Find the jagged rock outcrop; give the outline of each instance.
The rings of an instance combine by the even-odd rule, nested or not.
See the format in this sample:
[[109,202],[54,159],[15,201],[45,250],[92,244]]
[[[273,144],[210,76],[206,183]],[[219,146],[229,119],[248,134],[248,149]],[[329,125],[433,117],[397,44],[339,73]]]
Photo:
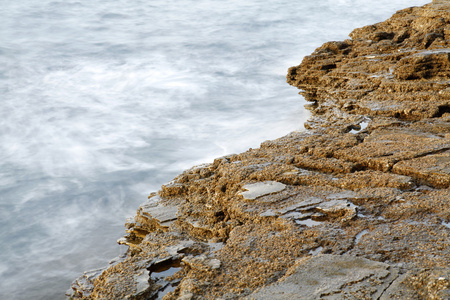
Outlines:
[[354,30],[347,41],[326,43],[288,72],[288,82],[302,90],[312,112],[304,132],[295,132],[276,140],[263,142],[260,148],[216,159],[213,163],[192,168],[165,185],[138,209],[137,215],[126,223],[127,235],[118,242],[129,246],[128,252],[105,269],[88,272],[74,283],[70,296],[75,299],[391,299],[450,299],[450,5],[448,1],[436,0],[424,7],[401,10],[387,21]]

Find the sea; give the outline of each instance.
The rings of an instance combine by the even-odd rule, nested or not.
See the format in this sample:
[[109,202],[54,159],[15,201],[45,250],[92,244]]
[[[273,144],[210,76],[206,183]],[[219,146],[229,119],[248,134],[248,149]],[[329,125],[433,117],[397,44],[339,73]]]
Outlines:
[[109,0],[28,0],[10,1],[2,0],[0,8],[0,299],[24,299],[43,300],[64,299],[72,281],[88,270],[105,266],[111,259],[125,252],[127,247],[117,245],[116,240],[125,234],[124,223],[147,198],[149,194],[184,170],[196,164],[212,162],[214,158],[258,147],[263,141],[280,137],[294,131],[301,131],[308,114],[303,107],[305,102],[296,89],[286,83],[286,71],[326,41],[347,39],[352,29],[384,20],[400,9],[429,2],[420,0],[297,0],[222,0]]

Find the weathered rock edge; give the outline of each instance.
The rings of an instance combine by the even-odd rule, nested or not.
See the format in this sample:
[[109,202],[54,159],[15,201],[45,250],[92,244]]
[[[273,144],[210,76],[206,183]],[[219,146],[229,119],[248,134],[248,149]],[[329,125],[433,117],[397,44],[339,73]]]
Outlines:
[[103,269],[87,272],[73,283],[70,295],[73,299],[283,299],[450,299],[450,293],[450,33],[450,2],[436,0],[428,5],[401,10],[387,21],[353,30],[348,41],[325,43],[288,72],[288,83],[301,89],[313,113],[304,132],[295,132],[276,140],[263,142],[260,148],[216,159],[214,163],[195,167],[182,173],[139,207],[137,215],[126,224],[128,234],[117,242],[130,246],[128,252]]

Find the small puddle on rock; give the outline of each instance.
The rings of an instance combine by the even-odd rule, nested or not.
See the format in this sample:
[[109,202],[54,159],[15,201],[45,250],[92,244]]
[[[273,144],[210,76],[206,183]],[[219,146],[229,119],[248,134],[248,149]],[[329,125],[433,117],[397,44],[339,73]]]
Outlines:
[[166,278],[171,276],[182,269],[181,264],[181,260],[172,260],[174,261],[169,261],[165,263],[155,264],[149,268],[150,272],[150,279],[154,282],[161,285],[162,287],[158,292],[151,300],[161,300],[164,296],[170,292],[174,291],[179,284],[180,280],[166,281]]
[[175,290],[179,283],[179,281],[177,281],[173,283],[167,283],[167,284],[163,289],[159,290],[158,295],[157,293],[156,297],[152,298],[152,300],[162,300],[164,296],[170,292],[172,292]]
[[169,267],[163,270],[160,270],[152,271],[150,275],[152,280],[156,281],[160,280],[164,280],[165,278],[173,275],[181,269],[180,263],[178,262],[177,266],[175,266]]

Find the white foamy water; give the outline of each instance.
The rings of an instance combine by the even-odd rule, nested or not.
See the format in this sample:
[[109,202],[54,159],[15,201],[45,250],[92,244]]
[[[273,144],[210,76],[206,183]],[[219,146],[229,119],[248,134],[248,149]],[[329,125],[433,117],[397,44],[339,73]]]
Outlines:
[[319,0],[315,1],[214,1],[210,0],[148,1],[86,1],[25,0],[3,2],[0,9],[0,218],[0,299],[62,299],[72,280],[86,270],[100,267],[125,250],[114,243],[124,233],[123,224],[148,194],[186,168],[222,155],[244,151],[267,139],[273,139],[300,129],[307,116],[296,90],[285,83],[286,68],[299,63],[303,57],[327,40],[344,40],[353,28],[384,20],[398,9],[413,5],[422,5],[428,1]]

